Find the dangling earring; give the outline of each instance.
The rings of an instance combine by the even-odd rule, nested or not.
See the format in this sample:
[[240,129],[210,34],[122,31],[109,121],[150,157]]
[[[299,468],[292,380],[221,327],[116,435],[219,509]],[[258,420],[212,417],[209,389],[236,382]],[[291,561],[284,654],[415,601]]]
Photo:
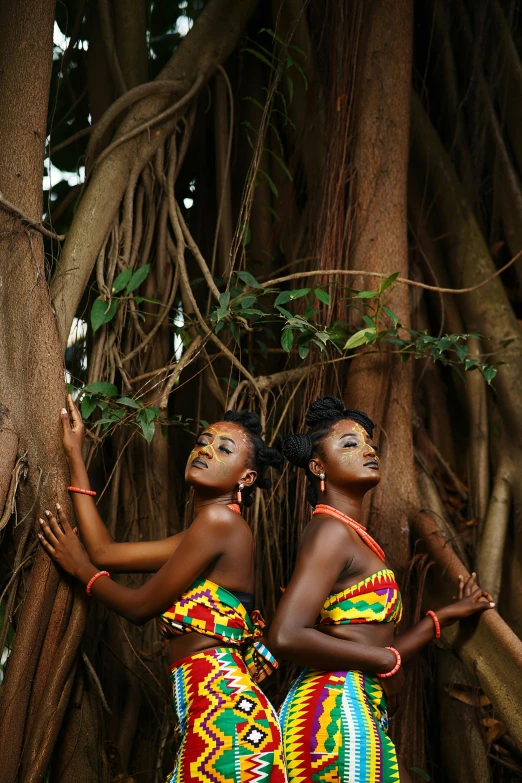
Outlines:
[[326,479],[325,473],[321,473],[319,476],[320,480],[320,488],[322,492],[325,492],[325,477]]
[[243,483],[239,483],[238,487],[237,496],[237,502],[240,503],[242,502],[242,490],[244,489],[244,485]]

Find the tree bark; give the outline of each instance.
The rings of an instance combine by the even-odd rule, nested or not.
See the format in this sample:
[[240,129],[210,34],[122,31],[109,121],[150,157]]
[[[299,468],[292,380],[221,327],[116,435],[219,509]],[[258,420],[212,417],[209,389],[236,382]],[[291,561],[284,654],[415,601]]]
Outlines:
[[[356,269],[397,272],[402,276],[408,277],[407,218],[407,170],[408,160],[413,8],[411,0],[387,1],[365,4],[358,90],[354,160],[356,183],[352,201],[356,206],[355,235],[351,266]],[[408,557],[408,518],[416,508],[416,486],[413,467],[412,418],[412,364],[402,364],[386,350],[380,354],[357,357],[350,370],[344,400],[351,407],[364,409],[379,425],[379,439],[387,469],[379,486],[371,495],[371,526],[378,531],[382,543],[398,567],[405,567]],[[402,285],[393,292],[388,305],[406,326],[410,323],[409,291]]]
[[[41,235],[21,225],[18,219],[2,209],[0,216],[0,400],[9,411],[10,425],[19,438],[19,453],[25,454],[28,466],[27,480],[20,485],[17,500],[18,519],[26,519],[59,501],[70,511],[66,492],[68,474],[61,444],[59,411],[65,400],[63,360],[46,279]],[[42,174],[53,44],[54,0],[23,0],[13,3],[3,0],[0,4],[2,35],[0,50],[0,90],[9,111],[0,112],[0,166],[4,196],[37,223],[42,219]],[[33,714],[32,685],[47,625],[51,620],[59,576],[42,550],[38,555],[22,611],[16,622],[15,642],[0,695],[0,752],[3,782],[11,783],[17,779],[26,720]],[[31,88],[31,100],[27,97],[28,84]]]

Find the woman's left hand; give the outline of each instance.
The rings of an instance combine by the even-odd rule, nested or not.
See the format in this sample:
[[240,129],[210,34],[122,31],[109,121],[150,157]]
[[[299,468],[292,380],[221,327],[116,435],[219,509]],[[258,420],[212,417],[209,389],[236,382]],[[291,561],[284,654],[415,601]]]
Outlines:
[[57,503],[57,511],[58,519],[49,511],[45,511],[47,519],[40,519],[41,533],[38,534],[41,543],[52,559],[68,573],[77,578],[81,579],[83,574],[93,568],[92,564],[86,551],[75,532],[71,527],[60,505]]

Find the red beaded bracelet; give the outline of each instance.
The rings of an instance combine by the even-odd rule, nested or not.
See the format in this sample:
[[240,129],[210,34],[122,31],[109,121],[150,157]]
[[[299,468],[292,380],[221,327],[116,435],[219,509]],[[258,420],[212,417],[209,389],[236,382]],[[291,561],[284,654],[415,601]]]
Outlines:
[[399,652],[395,648],[391,647],[384,648],[391,651],[395,654],[396,658],[396,663],[392,670],[386,673],[376,673],[376,676],[380,678],[389,678],[397,673],[401,666],[401,656]]
[[433,610],[429,610],[426,612],[426,616],[431,616],[432,619],[435,627],[435,639],[439,639],[441,634],[441,632],[440,623],[437,616]]
[[89,596],[91,595],[91,590],[93,585],[98,578],[102,576],[106,576],[110,579],[110,575],[109,572],[104,570],[105,571],[100,571],[95,574],[89,581],[86,587],[86,591]]
[[91,496],[95,497],[97,493],[95,491],[69,486],[68,491]]

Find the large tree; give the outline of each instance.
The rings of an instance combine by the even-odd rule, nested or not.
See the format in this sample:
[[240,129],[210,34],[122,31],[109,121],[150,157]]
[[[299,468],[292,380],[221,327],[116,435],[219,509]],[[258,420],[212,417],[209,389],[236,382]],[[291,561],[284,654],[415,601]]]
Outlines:
[[[522,83],[518,11],[512,0],[429,0],[355,0],[351,4],[311,0],[187,0],[177,3],[136,0],[0,0],[0,537],[0,654],[0,765],[3,781],[146,781],[162,783],[175,751],[165,651],[153,626],[137,629],[86,600],[36,546],[35,519],[56,501],[68,505],[58,414],[65,398],[64,369],[90,428],[85,454],[112,535],[122,540],[163,537],[190,522],[190,501],[181,478],[190,440],[199,426],[232,406],[260,409],[269,442],[303,423],[306,404],[319,393],[336,393],[375,416],[386,476],[367,508],[368,525],[383,543],[401,580],[409,622],[453,595],[458,574],[475,569],[500,609],[444,636],[444,647],[426,652],[412,669],[392,730],[414,778],[464,782],[519,780],[521,768],[522,624],[522,496],[518,477],[522,463],[522,260],[522,153],[519,118]],[[258,539],[258,599],[269,618],[291,570],[302,522],[307,518],[303,480],[284,469],[268,501],[258,498],[248,516]],[[280,701],[292,672],[285,666],[268,687],[273,700]],[[133,587],[142,578],[120,577]]]

